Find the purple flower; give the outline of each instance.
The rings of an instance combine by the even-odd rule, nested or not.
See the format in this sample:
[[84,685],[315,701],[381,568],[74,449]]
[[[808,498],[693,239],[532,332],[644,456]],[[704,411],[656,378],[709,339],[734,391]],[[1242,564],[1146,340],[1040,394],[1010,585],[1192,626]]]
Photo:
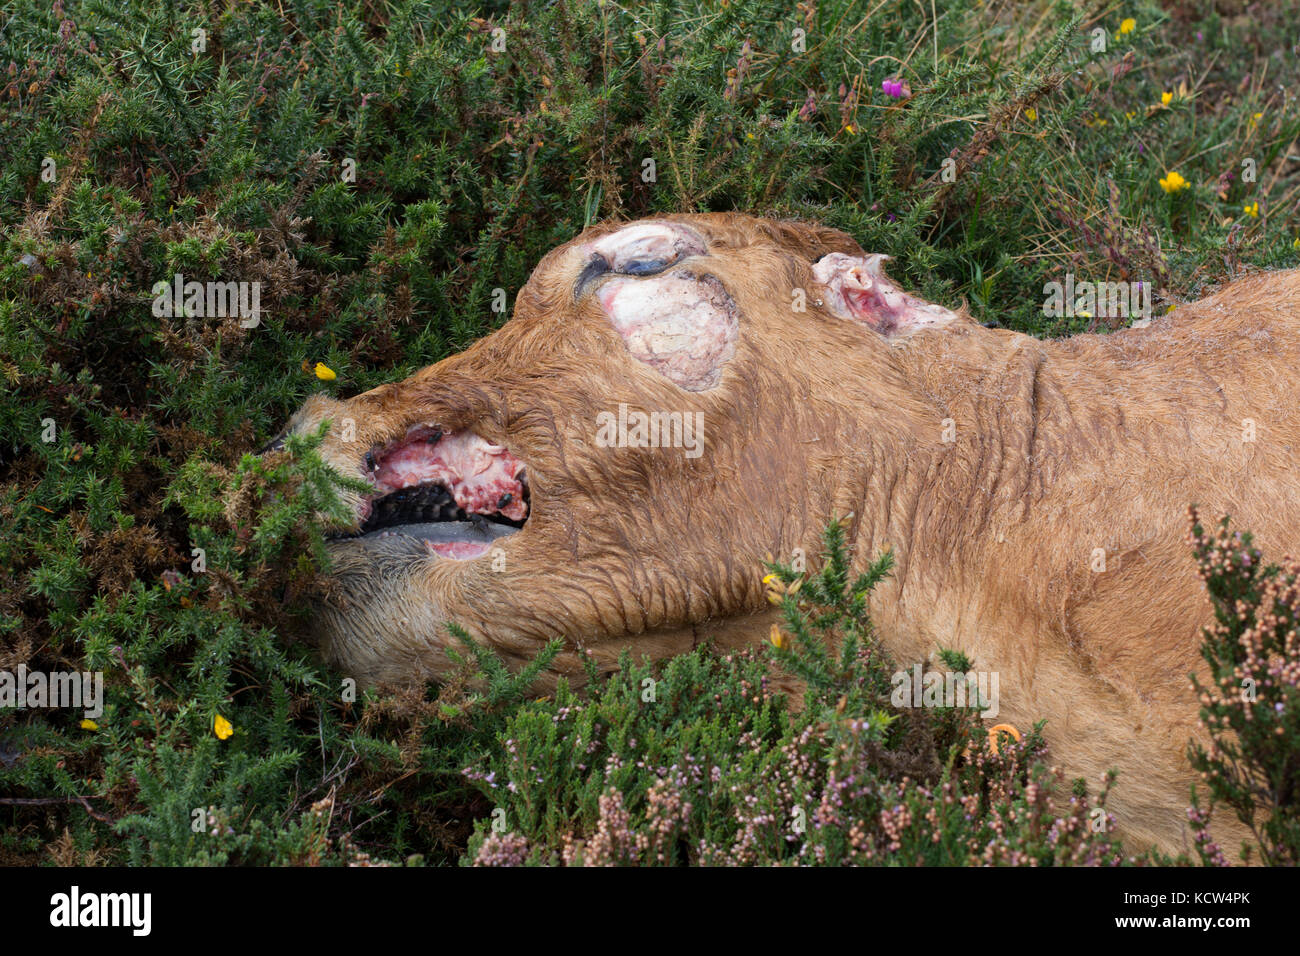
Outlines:
[[910,86],[904,81],[892,78],[888,78],[882,81],[881,88],[884,93],[894,99],[903,99],[910,98],[911,94]]

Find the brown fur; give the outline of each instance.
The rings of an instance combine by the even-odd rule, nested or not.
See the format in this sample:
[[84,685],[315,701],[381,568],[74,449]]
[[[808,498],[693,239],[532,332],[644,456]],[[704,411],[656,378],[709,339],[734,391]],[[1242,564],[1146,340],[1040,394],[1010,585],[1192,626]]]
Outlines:
[[[902,666],[950,646],[1001,677],[1001,720],[1026,728],[1041,717],[1058,764],[1095,786],[1112,765],[1122,773],[1110,805],[1126,835],[1173,851],[1188,848],[1184,812],[1193,776],[1184,755],[1197,718],[1187,674],[1199,667],[1199,630],[1210,610],[1184,538],[1188,503],[1254,531],[1266,555],[1300,551],[1300,475],[1294,467],[1300,424],[1293,397],[1300,356],[1300,271],[1248,278],[1141,329],[1050,342],[981,327],[963,315],[949,326],[894,341],[819,307],[810,263],[827,252],[863,253],[849,236],[822,227],[719,214],[663,218],[689,224],[710,241],[701,267],[721,281],[741,310],[740,340],[718,388],[686,393],[632,356],[592,298],[572,299],[584,243],[627,224],[605,223],[547,254],[519,295],[512,321],[471,348],[402,381],[342,402],[313,397],[292,421],[302,429],[326,417],[356,421],[356,442],[328,437],[324,453],[340,469],[358,475],[365,450],[400,436],[414,420],[474,430],[528,462],[534,512],[524,530],[502,542],[507,568],[495,573],[485,559],[434,562],[395,545],[379,555],[344,541],[333,546],[343,600],[320,613],[320,637],[326,654],[363,680],[419,680],[445,670],[446,620],[457,621],[508,659],[524,661],[548,638],[568,641],[554,671],[581,680],[578,647],[609,668],[624,647],[655,658],[682,652],[709,637],[726,647],[762,639],[774,618],[761,588],[764,554],[815,553],[826,522],[851,512],[850,540],[859,569],[888,545],[898,558],[895,573],[872,597],[872,613],[887,647]],[[623,403],[645,410],[702,410],[706,451],[693,461],[672,449],[608,449],[593,444],[596,416]],[[795,287],[810,290],[806,314],[790,310]],[[1217,833],[1232,847],[1243,830],[1220,820]],[[1243,418],[1257,422],[1258,441],[1242,442]],[[1098,547],[1108,555],[1104,574],[1089,568]],[[942,441],[945,418],[955,423],[956,441]]]

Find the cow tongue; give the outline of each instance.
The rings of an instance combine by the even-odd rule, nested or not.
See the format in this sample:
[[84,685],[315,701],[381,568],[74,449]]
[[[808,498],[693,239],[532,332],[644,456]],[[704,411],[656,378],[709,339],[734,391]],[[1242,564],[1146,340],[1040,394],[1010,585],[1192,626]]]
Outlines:
[[494,542],[518,531],[516,527],[484,521],[442,521],[436,522],[405,524],[368,533],[355,539],[368,546],[390,549],[395,546],[408,546],[441,557],[464,559],[476,557],[487,552]]

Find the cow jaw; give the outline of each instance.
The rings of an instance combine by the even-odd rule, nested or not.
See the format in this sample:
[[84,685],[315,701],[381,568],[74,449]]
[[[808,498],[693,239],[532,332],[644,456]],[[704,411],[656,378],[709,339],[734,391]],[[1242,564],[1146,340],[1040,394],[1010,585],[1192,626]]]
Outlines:
[[[356,539],[368,547],[396,536],[416,539],[430,556],[462,560],[478,557],[487,552],[497,540],[515,533],[528,520],[529,494],[525,464],[502,446],[491,443],[471,431],[445,431],[436,424],[420,423],[409,426],[402,437],[366,454],[365,465],[375,491],[361,500],[358,533],[336,536]],[[384,541],[383,548],[397,543]]]

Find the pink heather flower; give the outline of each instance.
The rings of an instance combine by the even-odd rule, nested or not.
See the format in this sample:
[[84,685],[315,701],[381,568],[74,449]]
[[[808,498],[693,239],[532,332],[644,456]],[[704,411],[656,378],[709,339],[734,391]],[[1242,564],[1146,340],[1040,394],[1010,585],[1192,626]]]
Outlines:
[[815,114],[817,110],[817,105],[816,96],[813,90],[809,89],[807,93],[807,97],[798,114],[798,119],[802,121],[806,121],[812,118]]
[[906,99],[911,97],[911,92],[909,84],[897,79],[889,78],[882,81],[881,88],[884,93],[894,99]]

